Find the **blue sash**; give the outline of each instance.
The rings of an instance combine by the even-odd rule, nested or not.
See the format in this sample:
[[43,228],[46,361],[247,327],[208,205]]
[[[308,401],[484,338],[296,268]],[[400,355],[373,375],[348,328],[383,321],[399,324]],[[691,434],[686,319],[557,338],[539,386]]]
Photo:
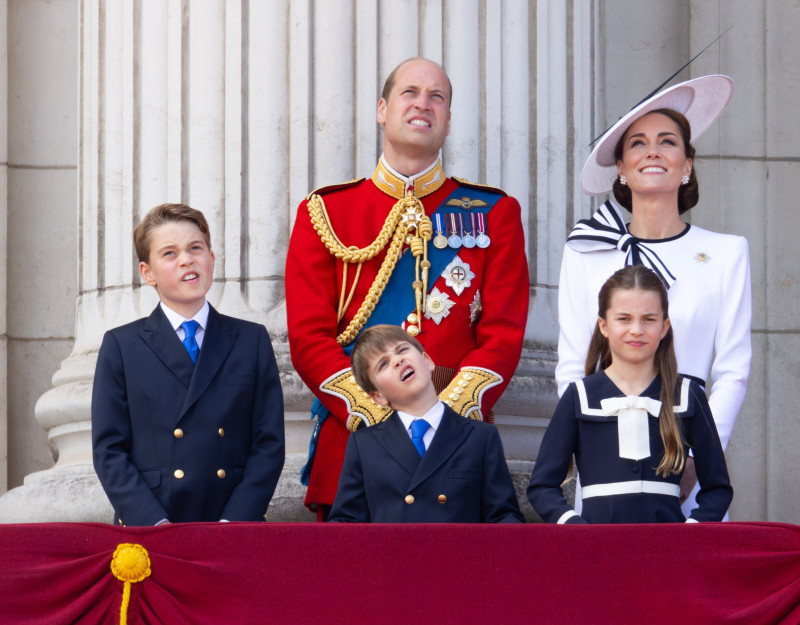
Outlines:
[[[404,253],[396,265],[378,303],[359,334],[372,325],[384,324],[399,325],[405,320],[409,312],[416,309],[415,295],[409,280],[414,276],[415,258],[412,253]],[[504,195],[494,190],[476,188],[459,185],[442,203],[432,215],[453,213],[467,215],[477,213],[488,214],[493,207]],[[308,485],[320,428],[330,412],[316,396],[311,409],[311,419],[316,421],[309,445],[309,454],[307,462],[300,471],[300,480],[303,485]],[[428,245],[428,259],[431,264],[429,271],[429,283],[431,290],[438,278],[460,249],[448,247],[441,249]],[[485,205],[468,209],[458,205],[447,205],[452,200],[460,200],[467,197],[473,201],[478,200]],[[342,349],[350,357],[355,340]]]

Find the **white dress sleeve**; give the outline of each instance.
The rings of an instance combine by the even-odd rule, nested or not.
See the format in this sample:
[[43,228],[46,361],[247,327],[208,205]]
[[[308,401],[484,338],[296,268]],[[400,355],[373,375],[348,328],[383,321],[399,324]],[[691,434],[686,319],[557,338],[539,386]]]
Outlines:
[[714,342],[715,353],[711,369],[709,403],[723,449],[727,447],[735,421],[744,399],[749,374],[752,350],[750,335],[752,314],[749,252],[747,240],[743,237],[734,237],[734,248],[730,262],[726,264],[723,280],[722,302]]
[[590,281],[584,269],[582,254],[565,245],[563,252],[559,283],[558,302],[559,335],[558,346],[558,361],[555,371],[559,397],[563,394],[569,383],[583,378],[585,361],[596,317],[597,301],[597,292],[591,293]]

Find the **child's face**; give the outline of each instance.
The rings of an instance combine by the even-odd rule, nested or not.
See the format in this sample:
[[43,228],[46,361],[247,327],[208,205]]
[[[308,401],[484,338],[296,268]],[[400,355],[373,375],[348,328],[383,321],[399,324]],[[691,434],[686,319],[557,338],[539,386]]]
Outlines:
[[393,407],[407,405],[433,388],[431,375],[436,365],[426,353],[421,353],[410,344],[403,341],[398,341],[370,358],[368,372],[369,377],[376,389],[369,394],[378,405]]
[[665,335],[670,325],[669,319],[664,319],[659,294],[653,291],[645,291],[633,289],[627,290],[618,289],[612,292],[609,306],[605,319],[599,318],[598,323],[601,333],[608,339],[613,362],[622,362],[630,364],[652,364],[657,349],[661,340]]
[[206,295],[212,283],[215,260],[214,253],[209,248],[202,233],[194,223],[187,221],[165,223],[152,231],[149,259],[149,263],[141,262],[139,267],[141,277],[147,284],[156,288],[161,299],[166,305],[186,318],[191,318],[204,304]]

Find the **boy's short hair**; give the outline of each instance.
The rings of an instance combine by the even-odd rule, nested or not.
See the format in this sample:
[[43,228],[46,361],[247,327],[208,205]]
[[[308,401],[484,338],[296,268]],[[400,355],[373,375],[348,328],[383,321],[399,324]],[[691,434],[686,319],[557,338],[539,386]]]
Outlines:
[[136,228],[133,234],[135,249],[140,262],[149,263],[149,258],[152,233],[156,228],[167,223],[184,222],[190,222],[197,226],[204,238],[206,244],[211,251],[210,229],[202,212],[183,204],[165,203],[151,209]]
[[399,326],[384,324],[369,327],[363,331],[356,340],[351,356],[352,370],[356,381],[365,392],[369,393],[377,390],[370,378],[369,373],[370,360],[375,355],[386,350],[390,345],[400,342],[408,343],[421,353],[424,353],[424,348],[418,341]]

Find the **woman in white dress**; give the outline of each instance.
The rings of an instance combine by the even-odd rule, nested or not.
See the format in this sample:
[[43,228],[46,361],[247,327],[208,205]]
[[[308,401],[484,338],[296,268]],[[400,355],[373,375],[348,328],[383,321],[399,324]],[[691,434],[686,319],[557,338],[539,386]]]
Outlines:
[[[627,264],[644,264],[657,272],[669,289],[670,310],[679,372],[700,382],[709,394],[709,403],[724,450],[745,395],[751,357],[750,331],[751,317],[750,274],[747,240],[743,237],[716,233],[685,223],[680,216],[697,204],[699,195],[692,143],[722,114],[733,92],[733,81],[725,75],[699,77],[665,90],[638,105],[607,131],[596,144],[581,174],[581,189],[590,196],[612,192],[618,203],[630,212],[629,224],[619,207],[608,200],[589,220],[581,220],[570,234],[563,253],[559,290],[559,316],[560,330],[556,376],[560,395],[570,382],[583,378],[586,354],[597,316],[597,293],[610,274]],[[696,478],[690,458],[681,485],[684,515],[695,508]]]

